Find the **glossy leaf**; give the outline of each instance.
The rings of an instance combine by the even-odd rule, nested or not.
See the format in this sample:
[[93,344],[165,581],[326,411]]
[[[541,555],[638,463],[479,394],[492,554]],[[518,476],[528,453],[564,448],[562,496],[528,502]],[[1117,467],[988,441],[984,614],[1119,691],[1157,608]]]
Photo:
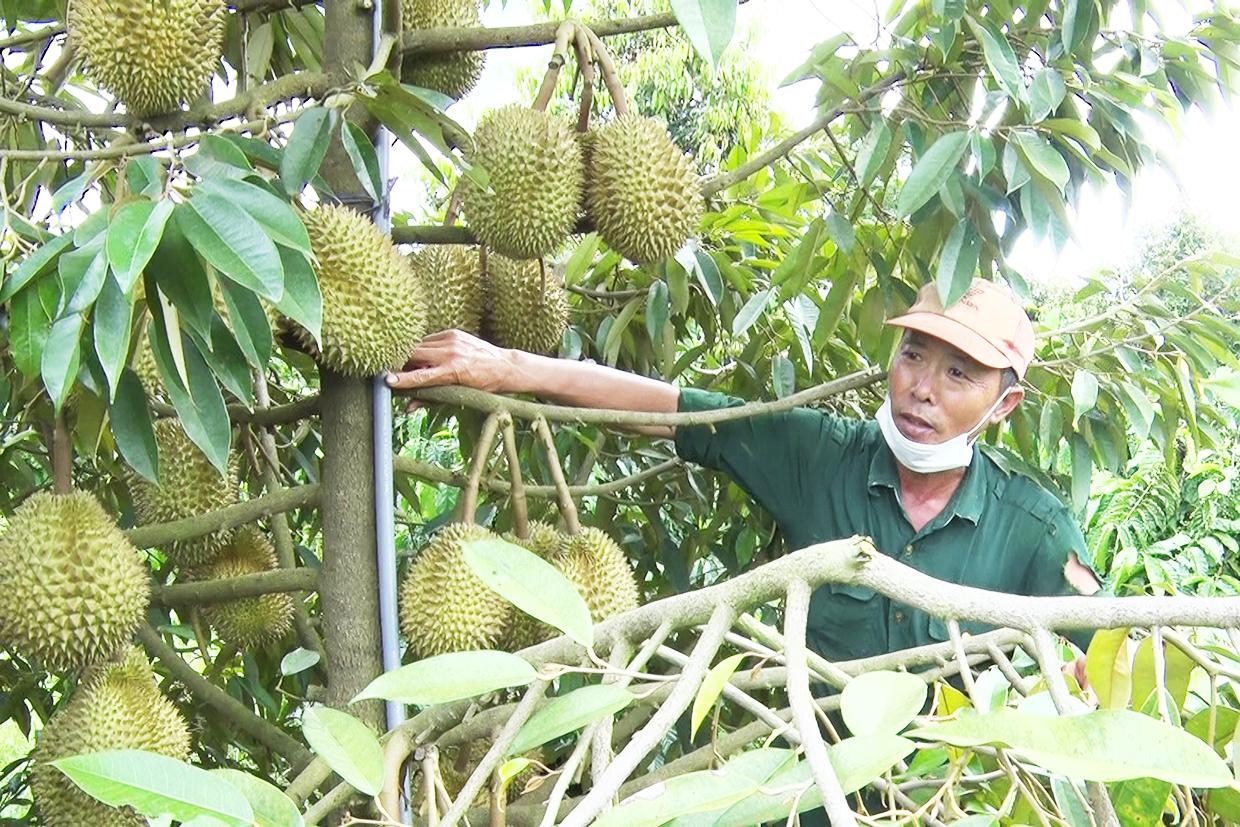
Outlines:
[[131,202],[123,207],[108,224],[106,247],[108,260],[122,289],[128,292],[152,257],[162,237],[166,225],[173,212],[174,203],[166,199],[158,202],[144,201]]
[[149,481],[157,482],[158,452],[149,407],[141,381],[132,369],[127,368],[120,374],[115,397],[109,409],[111,428],[122,456],[129,467]]
[[751,296],[734,318],[732,325],[732,335],[738,337],[744,334],[761,316],[765,310],[771,297],[772,292],[769,288],[760,291]]
[[278,788],[267,782],[248,773],[225,768],[211,770],[212,774],[222,779],[244,796],[253,811],[254,827],[303,827],[304,819],[294,802]]
[[647,333],[652,341],[659,341],[670,316],[670,300],[669,293],[666,283],[660,280],[655,280],[651,284],[647,297],[645,318]]
[[1001,89],[1018,102],[1024,101],[1025,96],[1020,66],[1010,44],[1005,36],[987,20],[966,15],[966,23],[982,46],[984,59],[991,74]]
[[971,284],[977,269],[981,240],[972,223],[966,219],[957,222],[949,235],[940,255],[936,278],[936,286],[940,299],[945,307],[949,307],[962,297]]
[[896,735],[920,712],[926,701],[928,689],[926,683],[917,676],[902,672],[878,671],[859,675],[846,684],[841,694],[841,715],[853,736]]
[[1062,155],[1043,137],[1036,133],[1022,130],[1011,133],[1011,138],[1030,168],[1052,182],[1062,195],[1071,173]]
[[109,273],[96,302],[92,322],[94,349],[108,384],[110,401],[115,399],[119,378],[128,358],[131,337],[133,304],[118,282],[114,273]]
[[893,138],[892,132],[885,119],[876,119],[866,136],[858,153],[856,165],[860,186],[867,187],[872,183],[889,152]]
[[1058,70],[1051,68],[1044,68],[1034,76],[1030,91],[1030,111],[1029,118],[1031,123],[1038,123],[1046,118],[1059,107],[1066,95],[1066,88],[1062,76]]
[[746,655],[738,654],[725,658],[710,669],[696,695],[692,707],[690,737],[695,737],[700,726],[722,695],[726,686]]
[[504,652],[483,650],[451,653],[423,659],[383,674],[370,683],[351,703],[366,699],[377,698],[421,705],[441,704],[485,694],[503,688],[526,685],[537,677],[537,672],[528,662],[516,655]]
[[1132,688],[1132,667],[1128,644],[1129,628],[1097,630],[1092,638],[1087,651],[1086,667],[1088,680],[1099,700],[1101,708],[1123,709],[1128,706]]
[[285,655],[282,659],[280,665],[280,673],[285,676],[296,674],[304,671],[316,665],[321,659],[318,652],[300,647]]
[[320,705],[313,705],[305,711],[302,718],[302,732],[311,749],[334,771],[357,790],[371,796],[378,795],[382,788],[384,768],[382,747],[374,733],[363,723],[347,713]]
[[1072,384],[1073,416],[1073,424],[1079,421],[1080,417],[1094,409],[1097,402],[1099,390],[1099,382],[1096,376],[1087,370],[1079,369],[1074,373]]
[[54,322],[47,338],[42,356],[40,369],[43,381],[56,411],[60,410],[76,380],[80,364],[80,352],[81,335],[84,322],[81,313],[74,313]]
[[275,243],[301,252],[308,256],[312,254],[308,233],[298,214],[288,202],[261,186],[256,185],[244,179],[219,178],[206,180],[200,185],[199,190],[217,196],[249,214]]
[[366,132],[357,124],[351,121],[345,121],[341,131],[341,140],[346,152],[352,163],[359,182],[368,195],[377,203],[381,200],[381,194],[386,194],[384,185],[381,179],[378,158],[370,139]]
[[54,237],[36,249],[21,262],[8,276],[0,290],[0,303],[6,302],[34,279],[56,263],[60,255],[74,244],[74,237],[71,232]]
[[321,335],[323,312],[323,302],[321,290],[316,274],[308,259],[300,253],[280,245],[278,250],[285,274],[284,295],[275,304],[276,308],[286,316],[299,324],[309,332],[317,343],[321,343]]
[[963,156],[968,146],[969,137],[967,132],[951,132],[941,136],[916,163],[904,184],[897,202],[897,212],[902,218],[910,215],[931,199],[944,184]]
[[[1175,645],[1164,644],[1163,649],[1164,677],[1164,686],[1177,710],[1183,707],[1188,691],[1191,672],[1196,664]],[[1133,707],[1138,709],[1145,705],[1154,693],[1156,686],[1154,647],[1154,640],[1151,636],[1143,639],[1137,648],[1132,667],[1132,695]]]
[[731,41],[734,33],[736,20],[737,0],[670,0],[677,20],[685,31],[698,54],[716,68],[723,53]]
[[584,727],[605,717],[613,715],[629,706],[635,697],[628,689],[612,684],[586,685],[553,700],[535,712],[522,727],[505,754],[519,755]]
[[333,130],[339,117],[337,111],[321,106],[317,106],[304,111],[298,119],[282,157],[280,172],[281,183],[286,193],[291,196],[296,195],[317,173],[330,145]]
[[278,301],[283,295],[284,274],[276,247],[262,227],[249,213],[235,208],[226,200],[206,192],[199,192],[189,201],[178,205],[175,210],[178,226],[195,249],[219,272],[238,284],[272,301]]

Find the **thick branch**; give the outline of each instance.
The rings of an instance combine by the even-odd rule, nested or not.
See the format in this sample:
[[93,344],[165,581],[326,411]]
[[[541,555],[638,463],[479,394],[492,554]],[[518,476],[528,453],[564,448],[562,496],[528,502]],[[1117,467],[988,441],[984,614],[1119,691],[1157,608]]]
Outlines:
[[[642,471],[600,484],[568,486],[569,492],[574,499],[590,496],[607,496],[661,475],[682,465],[680,460],[672,458]],[[425,480],[463,488],[467,483],[467,475],[463,472],[450,470],[406,456],[396,456],[394,460],[394,470]],[[558,493],[555,486],[525,484],[524,490],[527,496],[549,499],[556,497]],[[511,489],[509,482],[501,479],[483,479],[483,486],[491,491],[507,495]]]
[[223,602],[266,594],[315,590],[318,584],[318,572],[308,568],[270,570],[222,579],[182,583],[153,587],[152,601],[163,606],[200,605]]
[[318,484],[309,484],[256,498],[217,510],[170,522],[136,527],[127,532],[130,541],[139,548],[157,547],[175,541],[194,539],[223,529],[236,527],[275,514],[283,513],[297,508],[318,505],[321,490]]
[[[241,422],[264,426],[288,424],[301,421],[315,415],[319,412],[320,397],[316,394],[287,404],[268,407],[261,407],[251,410],[242,405],[232,404],[227,408],[230,419],[235,422]],[[151,404],[152,411],[159,416],[178,416],[176,409],[167,403],[155,402]]]

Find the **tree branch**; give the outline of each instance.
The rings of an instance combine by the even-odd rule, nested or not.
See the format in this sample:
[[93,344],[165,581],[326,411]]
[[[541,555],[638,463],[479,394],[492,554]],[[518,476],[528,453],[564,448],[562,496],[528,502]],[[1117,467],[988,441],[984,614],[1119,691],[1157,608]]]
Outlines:
[[308,484],[242,502],[217,510],[170,522],[141,526],[128,530],[127,535],[131,542],[140,549],[160,546],[175,541],[189,540],[228,528],[233,528],[266,517],[299,508],[318,505],[321,487],[317,484]]
[[308,568],[282,568],[228,578],[154,586],[152,590],[152,602],[165,606],[200,605],[223,602],[274,593],[305,591],[318,589],[318,572]]
[[[671,459],[639,472],[596,485],[569,485],[568,490],[573,498],[578,499],[589,496],[607,496],[661,475],[684,464],[678,459]],[[394,470],[424,480],[464,488],[468,481],[465,472],[451,470],[406,456],[395,456],[394,461]],[[554,485],[533,485],[528,483],[523,487],[527,496],[549,499],[556,497],[558,493]],[[512,490],[509,482],[501,479],[483,479],[483,486],[494,493],[507,494]]]
[[[280,425],[298,422],[318,414],[320,402],[319,396],[315,394],[286,404],[268,407],[257,407],[252,411],[243,405],[233,404],[227,406],[230,421],[248,423],[260,426]],[[151,409],[156,415],[166,417],[179,415],[174,406],[161,402],[152,402]]]

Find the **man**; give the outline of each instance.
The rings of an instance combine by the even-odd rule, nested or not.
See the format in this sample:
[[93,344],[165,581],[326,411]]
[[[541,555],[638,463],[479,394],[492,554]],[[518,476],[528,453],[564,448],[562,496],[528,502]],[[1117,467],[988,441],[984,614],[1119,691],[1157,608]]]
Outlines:
[[[1010,291],[978,278],[958,302],[944,309],[932,284],[923,289],[908,313],[887,322],[906,330],[888,374],[888,395],[874,421],[855,421],[813,409],[800,409],[702,426],[645,428],[643,432],[674,437],[677,453],[684,459],[726,472],[777,519],[791,549],[858,534],[872,537],[879,550],[938,579],[1014,594],[1047,595],[1096,592],[1100,584],[1083,559],[1086,551],[1081,532],[1060,500],[1027,477],[1006,474],[973,444],[982,431],[1006,418],[1024,397],[1021,381],[1033,356],[1034,336],[1031,322]],[[387,380],[395,389],[457,384],[500,393],[529,393],[568,405],[657,412],[708,410],[741,404],[740,400],[695,389],[681,391],[660,381],[601,366],[502,350],[456,330],[430,335],[415,352],[407,369]],[[943,622],[856,585],[829,585],[816,591],[810,604],[809,646],[831,661],[858,658],[948,639]]]

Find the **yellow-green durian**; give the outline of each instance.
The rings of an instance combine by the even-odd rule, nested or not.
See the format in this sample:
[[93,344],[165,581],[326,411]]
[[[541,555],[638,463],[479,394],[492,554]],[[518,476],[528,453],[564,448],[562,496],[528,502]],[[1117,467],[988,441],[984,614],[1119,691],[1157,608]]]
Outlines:
[[[399,253],[392,241],[367,217],[343,206],[324,205],[302,215],[318,265],[317,272],[323,299],[321,362],[337,372],[356,377],[366,377],[402,367],[426,331],[423,289],[407,259]],[[309,332],[299,328],[298,335],[305,347],[315,347]]]
[[[485,62],[485,50],[428,54],[411,53],[405,56],[402,67],[402,82],[412,85],[435,90],[458,99],[468,94],[478,82]],[[406,32],[441,27],[469,28],[481,26],[479,5],[475,0],[402,0],[402,26]]]
[[35,804],[46,827],[145,827],[147,821],[130,808],[112,808],[90,797],[50,763],[63,757],[94,752],[130,749],[150,751],[179,760],[188,760],[191,740],[188,725],[172,703],[160,693],[152,667],[139,650],[131,647],[122,662],[99,665],[89,670],[65,707],[51,718],[41,734],[33,754],[31,785]]
[[[158,456],[158,486],[129,470],[127,476],[138,524],[170,522],[223,508],[238,502],[237,470],[235,462],[230,462],[228,474],[221,475],[202,452],[189,438],[178,419],[166,418],[155,421],[154,427]],[[166,547],[171,559],[179,565],[200,565],[211,560],[231,539],[232,529],[222,529],[208,535],[190,540],[172,542]]]
[[[294,607],[292,597],[286,593],[272,593],[202,606],[202,615],[216,630],[221,640],[234,644],[242,650],[256,648],[281,639],[291,628]],[[211,580],[240,577],[244,575],[273,571],[277,568],[276,554],[271,542],[256,526],[250,524],[237,529],[230,543],[209,563],[193,572],[192,580]]]
[[424,658],[449,652],[495,648],[508,635],[515,607],[477,578],[464,558],[462,543],[496,537],[484,527],[457,522],[442,529],[418,555],[403,580],[400,591],[400,619],[402,631],[415,658]]
[[[553,526],[541,521],[535,521],[529,525],[529,537],[522,539],[511,533],[503,535],[505,540],[522,546],[549,562],[555,562],[561,553],[566,537]],[[514,613],[513,621],[506,647],[509,651],[516,651],[541,642],[559,634],[556,629],[517,609]]]
[[36,493],[15,510],[0,541],[0,642],[55,673],[108,659],[130,642],[143,619],[149,599],[149,572],[141,555],[91,493],[78,491],[67,494]]
[[674,142],[660,123],[649,117],[627,114],[599,128],[591,143],[587,191],[587,211],[604,242],[636,263],[656,262],[674,254],[697,229],[704,208],[698,178],[690,159]]
[[500,346],[549,355],[557,352],[567,324],[568,307],[565,292],[556,275],[537,261],[518,261],[490,252],[486,258],[486,309],[484,327],[488,337]]
[[589,527],[566,539],[558,564],[565,576],[576,586],[588,605],[592,618],[596,623],[609,617],[638,607],[640,603],[640,591],[632,570],[622,549],[600,529]]
[[209,80],[221,58],[228,10],[225,0],[69,0],[67,16],[68,38],[83,62],[87,73],[136,115],[154,115],[177,110],[206,92]]
[[519,105],[509,105],[485,114],[475,130],[469,161],[485,169],[490,183],[487,189],[468,176],[461,181],[464,210],[469,225],[486,245],[496,252],[517,259],[532,259],[551,254],[561,247],[576,224],[581,210],[584,171],[580,146],[569,120]]
[[484,295],[482,273],[478,248],[470,245],[430,245],[413,254],[411,262],[426,295],[427,318],[426,331],[430,333],[457,328],[476,335],[481,331]]

